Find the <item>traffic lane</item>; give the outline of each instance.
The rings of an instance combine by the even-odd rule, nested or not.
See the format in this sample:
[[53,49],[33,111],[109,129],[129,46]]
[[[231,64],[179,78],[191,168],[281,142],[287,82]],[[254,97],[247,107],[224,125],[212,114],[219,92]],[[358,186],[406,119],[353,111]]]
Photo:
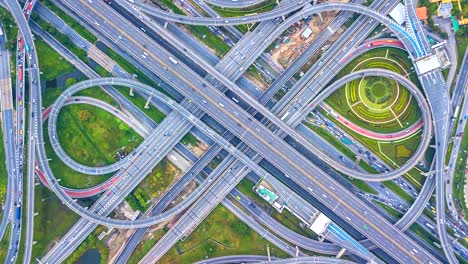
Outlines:
[[[205,67],[211,74],[215,76],[226,85],[229,87],[233,87],[232,89],[241,97],[248,101],[252,105],[260,109],[264,108],[257,101],[252,99],[250,96],[240,89],[239,89],[223,75],[211,68],[209,64],[202,60],[196,60],[194,59],[198,59],[197,54],[189,54],[195,57],[193,59]],[[374,178],[374,175],[363,173],[365,172],[357,172],[331,160],[329,162],[334,166],[338,168],[342,171],[346,173],[354,175],[358,173],[362,175],[361,177]],[[267,111],[263,113],[268,115],[269,120],[275,120],[277,125],[283,130],[294,134],[295,132],[291,129],[285,125],[280,122],[278,118]],[[392,171],[386,173],[386,177],[391,177],[399,175],[402,171]],[[314,151],[320,152],[320,150],[316,148],[312,145],[308,144],[308,142],[304,140],[300,142],[307,145],[307,147],[314,149]],[[134,29],[135,34],[141,34],[138,29]],[[143,36],[138,43],[133,42],[138,46],[144,38]],[[191,51],[184,50],[188,55]],[[113,26],[111,22],[106,24],[110,26]],[[401,169],[404,170],[408,168],[408,166]],[[159,58],[153,57],[153,58],[157,60]],[[92,8],[92,7],[88,5],[88,8]],[[131,39],[131,38],[127,36],[127,39]],[[143,47],[144,51],[147,49]],[[108,21],[105,18],[104,21]],[[296,134],[295,136],[300,137]],[[357,6],[352,6],[355,8]],[[365,10],[369,12],[369,10]],[[163,67],[167,68],[166,66]],[[134,34],[131,35],[134,36]]]
[[[192,98],[196,103],[197,101],[199,102],[205,99],[210,100],[213,104],[213,100],[210,98],[206,98],[202,99],[202,97],[200,97],[196,98],[195,94]],[[219,110],[217,109],[207,110],[210,111],[213,113],[220,114]],[[167,57],[165,64],[168,65],[168,63],[171,63]],[[176,76],[179,78],[181,77],[180,74],[175,74],[180,76]],[[228,111],[235,111],[232,109],[228,109]],[[176,87],[179,85],[175,83],[174,86]],[[245,123],[250,123],[245,120]],[[202,86],[202,84],[198,84],[200,85],[201,88]],[[235,126],[238,124],[234,124]],[[205,111],[207,111],[206,108]],[[241,138],[243,137],[241,136],[240,136]],[[209,95],[212,96],[214,95]],[[243,133],[238,133],[241,134]],[[279,149],[281,148],[276,148]],[[174,77],[176,77],[175,75]],[[243,130],[242,132],[244,132]]]
[[[441,245],[447,258],[450,263],[456,263],[457,261],[453,252],[453,249],[448,237],[446,229],[445,210],[445,186],[446,178],[444,174],[444,168],[445,154],[447,149],[448,131],[448,114],[450,107],[450,103],[443,78],[440,71],[434,71],[420,77],[421,82],[426,89],[428,100],[434,116],[434,121],[436,145],[436,199],[437,226]],[[427,89],[429,87],[433,87],[436,89]]]

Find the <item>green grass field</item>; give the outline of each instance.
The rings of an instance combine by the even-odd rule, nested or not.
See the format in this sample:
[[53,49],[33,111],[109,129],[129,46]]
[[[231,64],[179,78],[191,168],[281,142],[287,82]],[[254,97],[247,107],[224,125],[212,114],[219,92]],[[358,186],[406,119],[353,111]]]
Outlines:
[[300,224],[301,221],[295,216],[290,213],[286,210],[281,213],[277,212],[272,206],[253,191],[254,184],[248,179],[245,178],[235,187],[246,196],[258,206],[268,212],[271,211],[271,216],[279,222],[292,230],[297,233],[307,237],[315,238],[316,236],[310,229],[301,227]]
[[[194,231],[185,241],[179,241],[160,261],[160,263],[190,263],[208,258],[227,255],[247,254],[260,255],[266,255],[266,248],[269,243],[270,252],[277,257],[286,257],[286,254],[261,237],[237,218],[225,208],[219,205],[213,211]],[[176,250],[176,246],[179,249],[180,253]]]
[[115,155],[118,153],[130,153],[143,139],[125,123],[104,110],[93,106],[81,105],[71,105],[63,107],[58,116],[57,124],[58,138],[67,154],[76,161],[85,165],[92,166],[99,166],[108,165],[116,161]]
[[[185,25],[184,27],[192,33],[196,37],[206,45],[214,50],[218,56],[222,56],[226,54],[230,49],[229,45],[226,44],[222,39],[211,32],[207,27],[203,26],[199,26]],[[176,14],[185,15],[173,2],[172,0],[161,0],[161,4],[162,3]]]
[[161,229],[159,230],[154,231],[156,232],[151,233],[151,238],[144,237],[137,246],[131,255],[128,261],[129,264],[137,264],[145,255],[157,242],[164,234],[165,232]]
[[[220,16],[225,17],[239,17],[257,13],[261,13],[265,12],[270,11],[275,8],[277,4],[276,0],[266,0],[254,6],[243,8],[223,8],[218,6],[212,5],[210,5]],[[248,31],[248,29],[247,25],[237,25],[236,27],[242,31],[240,32],[245,32],[244,33]]]
[[164,158],[153,169],[148,176],[146,176],[129,196],[127,196],[126,200],[132,208],[132,209],[137,210],[137,209],[143,212],[147,210],[150,205],[151,204],[147,203],[150,199],[155,199],[159,197],[169,186],[180,171],[177,167],[166,158]]
[[[119,149],[125,146],[125,150],[130,151],[133,147],[137,146],[142,139],[132,130],[112,115],[103,110],[87,105],[71,105],[63,108],[59,116],[58,125],[58,131],[59,139],[63,146],[66,152],[70,154],[75,160],[89,165],[106,164],[113,162],[113,150]],[[95,176],[84,175],[71,169],[59,159],[51,147],[48,136],[45,137],[46,144],[45,145],[47,156],[51,159],[49,163],[54,175],[61,180],[61,185],[73,188],[86,188],[101,183],[109,178],[111,175]],[[95,87],[82,91],[77,95],[92,96],[109,103],[115,106],[115,102],[104,92],[100,88]],[[50,105],[63,90],[59,88],[48,88],[44,95],[44,107]],[[82,110],[87,111],[90,115],[87,121],[80,120],[79,115]],[[47,135],[47,122],[44,126],[45,130],[45,135]]]
[[105,239],[101,240],[98,239],[99,234],[108,229],[102,226],[98,226],[80,245],[65,261],[65,263],[70,264],[75,264],[86,251],[91,249],[95,249],[99,251],[101,259],[100,263],[103,264],[108,263],[108,257],[109,249],[105,243]]
[[[328,97],[326,101],[329,105],[341,115],[356,124],[364,128],[374,131],[386,133],[400,131],[407,128],[422,117],[416,101],[412,97],[408,90],[389,79],[380,77],[365,77],[351,82]],[[342,70],[337,76],[339,78],[351,72],[368,68],[381,68],[394,71],[406,76],[411,68],[411,64],[407,57],[406,53],[398,49],[383,49],[378,49],[372,50],[355,59]],[[415,80],[414,73],[410,73],[409,78]]]
[[6,42],[5,47],[11,51],[15,50],[16,43],[16,39],[18,32],[15,21],[9,12],[9,11],[2,7],[0,7],[0,23],[5,32],[7,40],[7,44]]
[[[3,134],[2,128],[0,126],[0,131],[2,132],[0,136],[0,187],[0,204],[4,204],[6,196],[7,181],[6,162],[5,164],[6,159],[4,147]],[[3,211],[1,212],[0,213],[0,220],[3,215]]]
[[468,210],[465,199],[464,194],[464,186],[467,180],[465,176],[465,171],[468,154],[465,152],[468,148],[468,127],[465,127],[464,134],[460,147],[460,151],[458,155],[458,159],[455,165],[454,164],[455,168],[453,184],[453,195],[454,203],[457,208],[464,213],[465,220],[468,220]]
[[42,0],[41,3],[45,6],[51,10],[58,16],[64,20],[68,25],[76,31],[84,38],[90,42],[94,44],[97,40],[97,36],[96,38],[94,35],[81,25],[74,19],[68,15],[58,7],[48,0]]
[[5,231],[4,237],[1,241],[0,239],[0,260],[2,263],[6,263],[5,262],[7,255],[6,255],[8,251],[10,238],[11,232],[11,226],[12,225],[8,224]]
[[47,45],[44,41],[40,39],[36,39],[35,44],[41,69],[43,73],[40,80],[48,81],[53,80],[62,75],[73,72],[75,68],[58,54],[58,53]]
[[63,235],[67,232],[67,231],[80,217],[70,210],[59,200],[53,192],[42,186],[37,186],[35,190],[35,212],[40,212],[34,219],[34,240],[38,242],[33,246],[32,259],[35,259],[44,255],[49,248]]

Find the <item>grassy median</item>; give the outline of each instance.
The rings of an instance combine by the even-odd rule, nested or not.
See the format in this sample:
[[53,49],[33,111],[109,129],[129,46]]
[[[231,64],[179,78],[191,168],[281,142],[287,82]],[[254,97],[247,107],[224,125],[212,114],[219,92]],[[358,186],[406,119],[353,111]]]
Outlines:
[[[400,85],[390,79],[379,77],[365,77],[351,82],[328,97],[326,101],[335,111],[352,122],[362,127],[376,132],[387,133],[404,130],[412,125],[421,118],[421,113],[416,101],[411,95],[409,91]],[[339,78],[354,71],[369,68],[381,68],[393,71],[401,74],[405,76],[408,75],[411,80],[417,81],[414,73],[411,69],[411,63],[407,58],[407,54],[402,50],[391,48],[379,48],[368,52],[360,56],[344,67],[336,77]]]
[[267,255],[266,246],[269,244],[271,254],[277,257],[286,257],[286,254],[264,239],[222,206],[218,205],[211,213],[194,231],[186,240],[178,242],[160,261],[162,263],[190,263],[208,258],[229,255],[247,254],[252,255]]

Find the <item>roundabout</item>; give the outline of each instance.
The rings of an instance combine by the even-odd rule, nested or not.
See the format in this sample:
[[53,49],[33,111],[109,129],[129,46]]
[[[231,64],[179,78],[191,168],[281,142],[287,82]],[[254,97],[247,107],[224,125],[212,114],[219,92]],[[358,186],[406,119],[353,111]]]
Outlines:
[[[328,105],[349,121],[362,128],[369,131],[386,134],[397,133],[403,130],[407,130],[421,121],[421,111],[418,106],[411,93],[397,82],[391,79],[392,72],[386,76],[361,78],[348,83],[331,95],[326,101]],[[379,68],[388,70],[406,76],[412,75],[407,70],[410,64],[399,50],[389,50],[378,49],[370,51],[371,54],[382,55],[365,59],[358,63],[356,59],[344,69],[340,75],[365,69],[372,68]]]

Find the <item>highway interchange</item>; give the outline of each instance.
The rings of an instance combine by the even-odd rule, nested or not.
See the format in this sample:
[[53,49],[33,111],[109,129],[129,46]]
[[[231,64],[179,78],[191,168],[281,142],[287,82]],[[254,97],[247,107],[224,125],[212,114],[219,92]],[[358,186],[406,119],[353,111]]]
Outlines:
[[[224,198],[250,170],[262,178],[274,183],[273,173],[261,167],[256,163],[264,159],[283,173],[323,207],[334,210],[332,219],[349,219],[348,224],[399,263],[436,263],[441,262],[397,228],[406,229],[420,214],[431,194],[435,183],[437,196],[437,225],[442,247],[449,263],[457,263],[445,227],[445,199],[452,199],[450,194],[444,195],[446,175],[444,161],[449,131],[448,117],[450,103],[440,70],[419,76],[429,105],[418,90],[403,77],[396,74],[392,76],[407,84],[418,100],[420,108],[424,110],[423,140],[416,155],[402,167],[376,175],[356,170],[329,157],[296,130],[299,124],[318,102],[327,97],[330,92],[353,78],[359,78],[365,74],[374,75],[381,71],[371,70],[348,76],[337,81],[338,85],[326,87],[325,80],[317,90],[307,89],[298,93],[287,93],[287,106],[280,101],[271,110],[266,106],[273,94],[264,93],[258,100],[235,83],[247,67],[237,65],[237,60],[223,59],[215,66],[159,24],[148,20],[142,22],[160,34],[160,37],[173,46],[172,52],[183,54],[203,72],[188,66],[146,35],[146,31],[131,25],[104,3],[74,2],[64,1],[64,5],[90,24],[99,25],[95,30],[114,43],[176,90],[177,95],[187,98],[177,102],[149,87],[127,79],[95,79],[80,83],[64,92],[49,111],[49,138],[59,157],[73,169],[91,175],[99,175],[116,171],[115,180],[99,191],[108,190],[90,210],[79,206],[59,185],[49,167],[43,146],[41,103],[40,82],[34,44],[28,24],[17,1],[5,1],[15,18],[28,49],[29,81],[31,104],[29,115],[29,143],[37,147],[28,149],[27,243],[31,249],[32,235],[33,196],[29,195],[34,188],[34,174],[39,172],[62,201],[83,217],[47,255],[41,262],[54,263],[61,261],[77,247],[98,224],[123,228],[146,227],[169,219],[188,208],[185,214],[171,231],[177,238],[166,236],[156,245],[165,247],[151,250],[142,263],[156,261],[181,237],[190,233],[221,200],[225,206],[229,201]],[[132,87],[160,103],[165,103],[170,114],[156,127],[143,117],[138,127],[145,127],[145,141],[126,158],[106,167],[89,167],[72,160],[61,147],[54,127],[60,109],[77,90],[97,85],[107,86],[120,85]],[[193,125],[216,144],[213,154],[222,149],[231,153],[187,199],[163,213],[160,207],[153,216],[133,221],[110,219],[106,217],[166,154],[174,148],[183,136]],[[436,157],[434,175],[427,178],[419,197],[409,210],[416,213],[401,227],[395,227],[314,164],[293,146],[299,144],[339,171],[365,180],[380,181],[398,177],[413,167],[420,159],[429,143],[432,125],[436,136]],[[370,9],[356,4],[323,4],[311,6],[304,2],[287,1],[273,11],[241,18],[193,18],[183,17],[139,4],[141,9],[166,21],[205,25],[231,25],[262,21],[287,15],[297,8],[305,7],[279,24],[267,21],[261,23],[257,32],[260,36],[264,32],[263,42],[245,58],[247,39],[234,46],[243,65],[250,65],[277,36],[301,17],[327,10],[347,10],[366,14],[390,28],[401,39],[414,61],[431,51],[414,19],[412,4],[408,1],[411,27],[415,34],[414,38],[389,19]],[[205,113],[229,131],[221,135],[200,120]],[[20,182],[18,175],[16,181],[7,185],[15,187],[12,191],[16,206],[21,205]],[[231,94],[240,99],[250,108],[242,108],[233,101]],[[341,66],[334,62],[335,69],[322,78],[332,78]],[[456,91],[466,90],[466,80],[460,79]],[[14,230],[19,238],[21,218],[15,220]],[[4,139],[13,158],[15,145]],[[229,142],[234,136],[243,142],[236,147]],[[12,158],[11,170],[15,173],[21,169]],[[13,262],[17,252],[10,248],[8,258]],[[2,102],[2,114],[8,113],[8,104]],[[284,85],[289,78],[283,77],[276,89]],[[193,219],[190,224],[181,224],[188,216]],[[122,0],[118,3],[126,9],[129,4]],[[17,135],[23,135],[22,128],[17,127]],[[303,78],[291,87],[300,87]],[[299,100],[288,97],[300,93]],[[251,34],[250,38],[261,41],[255,34]],[[260,113],[259,120],[250,116]],[[313,66],[321,68],[322,60]],[[133,45],[121,42],[122,37]],[[132,112],[138,116],[138,109],[133,108]],[[466,114],[467,109],[463,106],[461,112]],[[458,126],[458,135],[464,126]],[[15,127],[12,122],[6,129]],[[30,263],[26,253],[25,263]],[[18,241],[12,238],[10,244]],[[463,97],[459,92],[458,101]],[[159,252],[155,257],[151,252]],[[30,2],[25,5],[27,11]],[[461,119],[460,124],[467,122]]]

